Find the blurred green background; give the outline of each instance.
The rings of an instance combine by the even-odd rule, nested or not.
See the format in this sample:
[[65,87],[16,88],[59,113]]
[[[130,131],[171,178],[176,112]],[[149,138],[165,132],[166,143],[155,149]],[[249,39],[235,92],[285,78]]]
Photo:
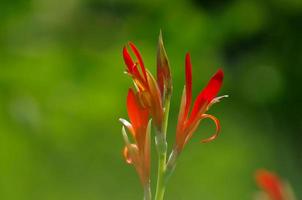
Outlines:
[[[142,190],[134,168],[125,164],[121,154],[123,146],[119,117],[127,118],[125,103],[127,88],[132,87],[131,79],[123,74],[122,47],[130,40],[138,46],[149,69],[155,73],[156,48],[159,29],[163,31],[165,44],[172,68],[174,87],[169,126],[169,147],[173,145],[181,92],[184,84],[184,55],[190,50],[193,66],[193,95],[197,95],[219,66],[225,70],[225,81],[221,94],[229,94],[229,98],[214,106],[209,112],[220,119],[222,127],[221,135],[216,141],[208,144],[199,144],[199,140],[208,136],[215,130],[209,121],[202,122],[200,128],[183,152],[175,172],[168,185],[166,199],[175,200],[235,200],[250,200],[258,189],[254,181],[255,169],[264,168],[274,171],[291,183],[299,199],[302,198],[302,117],[302,95],[301,91],[302,59],[302,0],[226,0],[198,0],[166,1],[112,0],[108,1],[86,0],[0,0],[0,200],[65,200],[142,199]],[[152,162],[153,181],[155,177],[156,162]]]

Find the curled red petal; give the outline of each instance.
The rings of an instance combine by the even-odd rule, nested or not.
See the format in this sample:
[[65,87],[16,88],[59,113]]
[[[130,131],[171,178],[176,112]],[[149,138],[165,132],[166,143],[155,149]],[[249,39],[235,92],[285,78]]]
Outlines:
[[200,142],[204,143],[207,143],[212,141],[216,139],[218,136],[221,128],[219,120],[215,117],[209,114],[204,114],[200,117],[202,117],[202,119],[208,118],[212,120],[215,124],[216,128],[215,133],[210,137],[206,139],[204,139]]
[[137,156],[138,150],[137,145],[133,144],[128,144],[130,145],[126,145],[123,150],[123,155],[125,159],[125,161],[129,164],[135,164],[136,161],[137,163]]
[[222,85],[224,75],[222,70],[220,68],[216,73],[210,80],[207,85],[199,94],[195,101],[193,106],[192,111],[190,118],[190,122],[194,121],[198,116],[199,113],[202,108],[206,107],[206,105],[210,103],[215,96],[217,96],[218,93]]
[[264,190],[270,197],[273,200],[283,200],[282,189],[282,183],[277,175],[273,173],[266,170],[258,170],[256,173],[256,179],[258,186]]
[[129,73],[131,73],[132,75],[133,71],[134,63],[126,47],[124,47],[123,50],[123,55],[124,61],[127,66]]
[[123,151],[123,155],[125,159],[125,160],[127,163],[128,164],[133,164],[133,160],[130,155],[129,152],[128,148],[126,147],[128,146],[125,146]]
[[143,73],[144,78],[147,84],[148,79],[147,81],[147,75],[146,70],[144,65],[143,60],[140,53],[136,47],[133,43],[129,42],[129,44],[131,48],[138,60],[138,62],[140,66]]
[[192,67],[191,63],[190,54],[188,53],[186,54],[185,65],[185,69],[186,85],[185,83],[186,91],[186,100],[184,116],[186,118],[189,112],[190,106],[192,99]]

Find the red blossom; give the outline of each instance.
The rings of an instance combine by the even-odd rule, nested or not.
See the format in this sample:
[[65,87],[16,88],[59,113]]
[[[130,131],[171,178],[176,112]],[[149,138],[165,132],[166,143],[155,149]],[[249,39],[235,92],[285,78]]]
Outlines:
[[[162,100],[160,90],[158,85],[156,81],[150,72],[145,68],[142,57],[139,51],[134,44],[130,42],[129,45],[137,60],[138,61],[134,62],[129,53],[126,47],[123,48],[123,53],[124,61],[127,67],[126,71],[133,79],[135,85],[138,90],[138,97],[140,102],[142,106],[148,109],[151,116],[156,127],[160,130],[162,123],[163,113]],[[140,71],[138,68],[139,65]]]
[[210,80],[206,87],[200,92],[195,101],[190,115],[189,115],[192,98],[192,67],[190,58],[190,54],[186,54],[185,64],[186,76],[186,82],[185,87],[182,98],[181,103],[178,121],[176,137],[176,145],[175,147],[177,152],[180,152],[189,139],[191,138],[194,132],[198,127],[201,120],[207,118],[213,120],[216,126],[216,133],[208,139],[202,140],[202,142],[207,142],[211,141],[216,138],[220,130],[220,126],[219,121],[216,117],[205,113],[212,104],[222,85],[223,79],[223,72],[220,68],[216,73]]
[[150,140],[149,136],[150,132],[148,125],[148,118],[149,114],[147,109],[142,107],[135,92],[131,89],[129,89],[127,99],[127,109],[130,122],[124,119],[119,119],[123,124],[133,136],[133,143],[131,143],[128,137],[124,128],[123,129],[124,138],[126,143],[124,150],[124,156],[127,163],[134,165],[140,177],[142,184],[144,185],[148,183],[150,175]]
[[282,182],[279,177],[275,174],[266,170],[258,170],[255,175],[256,181],[259,187],[265,191],[269,196],[271,199],[272,200],[285,200],[283,197],[283,186]]

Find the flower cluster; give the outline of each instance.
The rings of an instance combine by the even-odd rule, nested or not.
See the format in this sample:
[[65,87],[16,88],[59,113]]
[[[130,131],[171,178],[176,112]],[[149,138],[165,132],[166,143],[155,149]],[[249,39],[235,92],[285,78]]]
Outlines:
[[[216,128],[215,134],[209,138],[201,141],[206,142],[214,140],[217,136],[220,130],[220,124],[217,118],[211,115],[206,113],[211,106],[225,96],[220,97],[216,97],[222,85],[224,73],[220,68],[210,80],[205,88],[199,94],[193,104],[191,112],[190,110],[192,99],[192,67],[189,53],[186,54],[185,61],[185,85],[182,96],[176,131],[176,140],[168,161],[166,160],[167,154],[167,144],[166,137],[169,109],[172,92],[172,80],[168,58],[163,43],[161,33],[159,39],[157,53],[157,78],[155,79],[145,66],[141,54],[135,45],[130,42],[129,45],[131,52],[135,59],[131,56],[127,47],[123,47],[123,56],[126,67],[126,74],[130,76],[134,82],[135,90],[129,88],[127,99],[127,109],[130,122],[124,119],[120,119],[123,125],[122,132],[126,145],[124,149],[124,156],[128,164],[133,164],[145,189],[145,199],[151,199],[150,178],[150,139],[151,119],[156,132],[155,138],[158,155],[158,178],[155,199],[162,199],[167,178],[172,172],[175,167],[176,161],[183,149],[198,127],[201,120],[208,118],[214,121]],[[132,137],[129,139],[128,131]]]

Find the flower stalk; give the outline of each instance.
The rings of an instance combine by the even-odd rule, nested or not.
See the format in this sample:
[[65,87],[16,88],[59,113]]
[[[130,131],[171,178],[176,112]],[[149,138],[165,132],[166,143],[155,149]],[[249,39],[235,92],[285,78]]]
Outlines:
[[144,186],[144,200],[151,200],[152,198],[151,189],[150,182]]
[[155,200],[162,200],[164,196],[166,186],[165,182],[166,164],[166,152],[161,152],[163,153],[158,152],[158,172],[156,190],[155,196]]
[[156,189],[155,200],[162,200],[164,196],[166,185],[165,177],[166,175],[166,170],[167,150],[167,143],[166,138],[168,122],[169,110],[170,105],[170,101],[166,101],[164,116],[163,120],[163,124],[161,133],[158,133],[156,137],[156,142],[158,157],[158,169],[157,184]]
[[170,107],[170,103],[172,92],[172,80],[170,72],[170,68],[168,59],[163,43],[162,35],[160,31],[158,43],[157,58],[157,79],[160,90],[163,103],[163,117],[162,124],[160,132],[157,133],[155,140],[158,156],[158,172],[156,190],[155,196],[155,200],[162,200],[164,196],[166,185],[165,177],[166,175],[166,171],[167,149],[167,143],[166,138],[167,132],[168,122]]

